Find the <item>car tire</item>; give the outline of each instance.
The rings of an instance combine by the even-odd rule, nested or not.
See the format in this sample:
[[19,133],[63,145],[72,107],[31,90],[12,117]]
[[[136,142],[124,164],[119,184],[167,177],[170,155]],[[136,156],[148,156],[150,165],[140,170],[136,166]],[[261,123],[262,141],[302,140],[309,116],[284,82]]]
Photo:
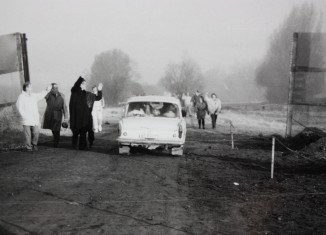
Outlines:
[[180,147],[172,147],[171,152],[172,155],[175,156],[183,156],[183,147],[185,146],[181,145]]
[[128,146],[120,145],[119,148],[119,154],[122,155],[129,155],[130,153],[130,147]]

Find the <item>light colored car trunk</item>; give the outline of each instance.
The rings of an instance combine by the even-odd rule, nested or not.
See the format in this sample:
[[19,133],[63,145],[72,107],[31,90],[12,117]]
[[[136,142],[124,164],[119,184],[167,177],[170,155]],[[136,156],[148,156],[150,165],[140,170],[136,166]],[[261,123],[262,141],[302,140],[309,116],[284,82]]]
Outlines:
[[126,131],[126,135],[121,135],[125,138],[130,138],[142,140],[149,139],[162,140],[166,140],[179,139],[178,134],[178,127],[181,122],[180,118],[175,118],[153,117],[131,117],[123,119],[123,127],[122,134]]

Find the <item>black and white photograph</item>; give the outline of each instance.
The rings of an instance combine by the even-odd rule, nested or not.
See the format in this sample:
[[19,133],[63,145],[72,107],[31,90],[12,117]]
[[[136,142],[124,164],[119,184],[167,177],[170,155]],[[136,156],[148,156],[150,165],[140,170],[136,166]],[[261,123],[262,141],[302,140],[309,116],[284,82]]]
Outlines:
[[193,235],[260,234],[264,235],[295,234],[326,234],[326,0],[1,0],[0,12],[0,235]]

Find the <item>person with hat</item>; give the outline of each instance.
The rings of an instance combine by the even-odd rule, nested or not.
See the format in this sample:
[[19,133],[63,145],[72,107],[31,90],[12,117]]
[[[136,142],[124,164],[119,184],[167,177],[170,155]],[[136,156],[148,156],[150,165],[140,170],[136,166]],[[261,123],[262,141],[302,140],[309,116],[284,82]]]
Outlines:
[[[48,129],[52,130],[53,136],[53,147],[58,147],[59,142],[60,138],[60,134],[61,126],[65,126],[67,122],[68,118],[68,113],[65,98],[64,96],[59,90],[58,84],[54,83],[52,83],[52,88],[50,92],[45,96],[45,98],[47,105],[44,116],[43,127],[43,129]],[[62,123],[62,121],[63,115],[64,117],[64,122]]]
[[69,104],[70,122],[70,128],[73,132],[72,143],[73,148],[77,148],[77,143],[79,138],[79,149],[83,150],[87,148],[86,135],[90,128],[89,128],[92,123],[92,117],[89,105],[90,105],[93,98],[90,99],[89,97],[94,97],[95,100],[102,100],[102,88],[103,86],[101,82],[98,86],[98,94],[96,95],[90,92],[86,91],[86,80],[80,76],[75,83],[71,90],[71,95]]

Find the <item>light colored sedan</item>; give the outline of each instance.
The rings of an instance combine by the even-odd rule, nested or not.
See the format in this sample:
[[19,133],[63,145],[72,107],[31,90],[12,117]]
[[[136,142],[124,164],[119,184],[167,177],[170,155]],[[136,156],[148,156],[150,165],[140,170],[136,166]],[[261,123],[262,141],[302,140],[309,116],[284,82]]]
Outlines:
[[139,146],[150,149],[163,148],[168,151],[173,155],[183,155],[183,151],[186,135],[186,123],[183,117],[180,102],[177,98],[162,96],[137,96],[127,99],[123,117],[119,123],[119,135],[118,139],[119,145],[119,154],[129,154],[130,150],[130,147]]

